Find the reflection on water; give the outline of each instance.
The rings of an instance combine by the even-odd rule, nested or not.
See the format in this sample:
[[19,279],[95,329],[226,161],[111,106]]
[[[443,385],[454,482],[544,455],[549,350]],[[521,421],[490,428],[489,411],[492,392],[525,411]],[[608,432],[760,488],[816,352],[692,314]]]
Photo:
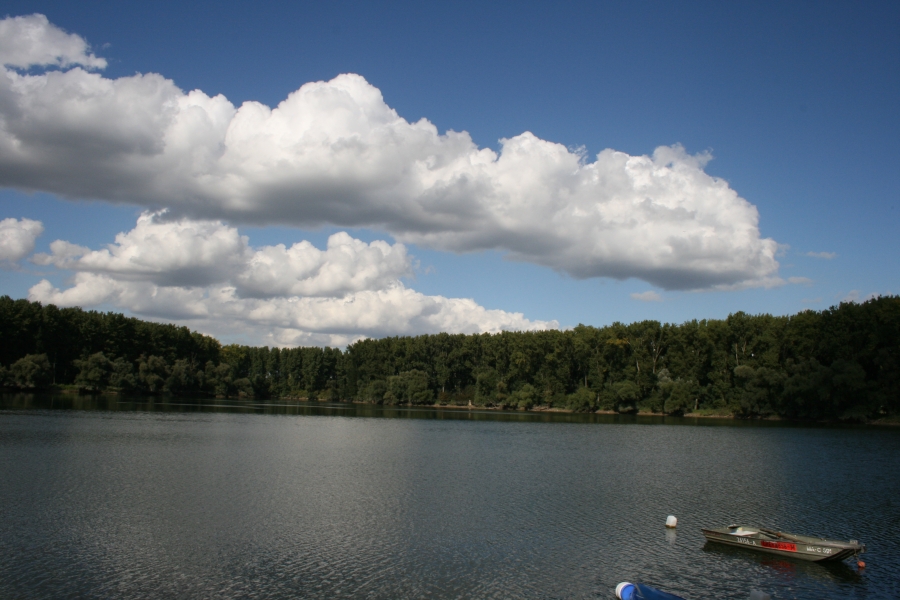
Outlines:
[[99,394],[80,394],[0,393],[0,410],[38,410],[36,409],[135,412],[218,413],[325,416],[378,417],[397,419],[419,419],[525,422],[676,425],[767,428],[865,429],[865,426],[843,425],[817,425],[808,423],[777,420],[736,420],[727,418],[683,417],[618,414],[575,413],[534,410],[530,411],[500,410],[474,407],[394,406],[383,406],[361,403],[302,401],[275,399],[264,400],[211,398],[178,398],[167,396],[126,396]]
[[[642,581],[688,598],[746,598],[754,588],[778,598],[900,598],[900,508],[900,430],[854,427],[799,427],[786,423],[758,423],[660,418],[377,407],[365,405],[75,396],[18,395],[0,396],[0,597],[503,598],[612,598],[615,584],[623,580]],[[734,522],[765,525],[788,531],[859,539],[869,545],[862,574],[847,565],[797,562],[705,542],[700,529]],[[669,513],[679,517],[678,531],[663,527]]]
[[849,566],[854,561],[823,562],[817,563],[767,554],[757,551],[710,542],[706,542],[703,548],[704,552],[721,556],[723,560],[749,561],[762,569],[768,569],[786,579],[793,579],[809,577],[825,581],[835,582],[858,583],[862,581],[862,576],[857,568]]
[[677,541],[677,534],[675,529],[669,529],[667,528],[665,532],[666,542],[670,545],[674,546]]

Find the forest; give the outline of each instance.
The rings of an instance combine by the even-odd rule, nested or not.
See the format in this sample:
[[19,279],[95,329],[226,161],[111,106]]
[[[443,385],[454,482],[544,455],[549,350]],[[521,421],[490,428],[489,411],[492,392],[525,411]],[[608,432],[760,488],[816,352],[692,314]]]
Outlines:
[[87,393],[199,395],[241,398],[278,398],[394,404],[471,406],[529,410],[541,408],[628,413],[704,414],[825,420],[867,420],[900,414],[900,296],[883,296],[860,303],[846,302],[822,311],[804,311],[791,316],[732,314],[723,320],[693,320],[678,325],[651,321],[595,327],[580,325],[573,329],[489,334],[440,334],[360,340],[343,349],[311,347],[277,348],[223,345],[215,339],[174,325],[148,322],[118,314],[57,307],[4,296],[0,298],[0,384],[8,389],[69,389]]

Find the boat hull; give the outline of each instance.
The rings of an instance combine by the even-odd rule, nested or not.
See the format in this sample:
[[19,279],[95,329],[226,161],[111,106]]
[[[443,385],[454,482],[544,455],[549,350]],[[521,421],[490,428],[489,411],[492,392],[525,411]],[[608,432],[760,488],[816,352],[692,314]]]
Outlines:
[[819,538],[800,536],[776,537],[760,533],[736,534],[728,529],[701,529],[708,541],[795,559],[814,562],[840,561],[865,551],[863,546]]

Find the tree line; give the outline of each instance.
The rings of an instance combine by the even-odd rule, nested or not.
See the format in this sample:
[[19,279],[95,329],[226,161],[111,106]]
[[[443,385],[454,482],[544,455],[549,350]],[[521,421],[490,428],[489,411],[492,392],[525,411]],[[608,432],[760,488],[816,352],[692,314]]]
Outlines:
[[787,316],[733,314],[722,320],[695,320],[676,325],[651,321],[595,327],[581,325],[566,331],[504,332],[497,334],[442,334],[360,340],[344,349],[306,347],[285,349],[221,344],[213,338],[177,326],[148,322],[118,314],[58,307],[0,297],[0,382],[9,387],[32,388],[67,385],[91,392],[112,389],[121,393],[300,398],[385,404],[465,405],[523,409],[550,407],[581,411],[652,412],[678,415],[691,412],[815,419],[867,419],[900,413],[900,297],[890,296]]

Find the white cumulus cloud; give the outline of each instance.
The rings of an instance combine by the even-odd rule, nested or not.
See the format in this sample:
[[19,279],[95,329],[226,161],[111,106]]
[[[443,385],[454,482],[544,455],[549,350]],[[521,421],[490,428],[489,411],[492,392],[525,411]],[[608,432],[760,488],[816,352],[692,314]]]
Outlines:
[[34,66],[45,66],[68,67],[74,65],[80,65],[90,68],[102,69],[107,66],[106,60],[95,56],[84,39],[76,34],[70,34],[50,23],[44,14],[34,14],[29,16],[10,17],[0,20],[0,64],[16,68],[27,69]]
[[338,296],[354,292],[385,289],[393,285],[399,278],[412,275],[412,265],[404,245],[399,243],[392,245],[378,239],[368,244],[352,237],[344,231],[329,236],[326,250],[320,251],[307,241],[297,243],[288,248],[281,244],[262,248],[255,252],[246,267],[234,280],[241,295],[255,297],[290,296]]
[[24,218],[20,220],[13,218],[0,219],[0,266],[11,267],[34,250],[36,238],[44,231],[43,224],[39,221]]
[[486,309],[470,299],[427,296],[406,287],[400,279],[412,274],[412,261],[403,244],[378,241],[367,243],[342,232],[331,235],[323,251],[306,241],[291,245],[251,247],[247,237],[220,221],[167,220],[165,214],[144,213],[131,231],[121,233],[104,249],[94,250],[58,240],[51,244],[51,253],[34,255],[32,261],[75,272],[67,289],[58,289],[45,279],[30,289],[29,299],[65,306],[97,307],[107,304],[143,317],[175,320],[211,334],[233,337],[242,333],[247,341],[285,345],[304,343],[343,345],[363,337],[448,332],[470,333],[555,328],[559,323],[529,320],[520,313]]
[[129,232],[117,234],[115,243],[102,250],[94,251],[60,240],[50,243],[51,254],[38,254],[32,259],[39,264],[52,264],[61,268],[109,274],[121,279],[150,281],[160,285],[177,285],[200,286],[227,280],[243,268],[251,255],[247,238],[240,236],[235,228],[224,226],[221,222],[180,220],[175,222],[159,222],[153,214],[146,213],[139,218],[136,227]]
[[357,291],[384,289],[412,273],[411,261],[403,243],[392,244],[378,240],[368,244],[342,232],[331,235],[323,252],[307,241],[296,243],[289,248],[282,244],[251,249],[247,237],[239,234],[237,229],[219,221],[165,220],[165,214],[144,213],[133,230],[116,235],[115,243],[96,251],[61,240],[50,243],[51,254],[36,254],[32,260],[38,264],[55,266],[59,268],[108,276],[115,280],[148,282],[161,287],[198,287],[226,283],[233,286],[237,294],[248,297],[303,296],[340,296]]
[[690,155],[679,146],[660,146],[652,155],[636,156],[604,149],[593,159],[527,132],[502,140],[500,152],[477,147],[466,132],[441,132],[426,118],[410,123],[384,102],[381,92],[357,74],[305,84],[274,108],[252,101],[235,108],[225,97],[184,91],[159,74],[142,74],[113,80],[77,67],[32,75],[6,69],[0,76],[0,186],[139,205],[197,219],[225,219],[235,223],[316,226],[368,227],[388,232],[401,241],[453,252],[499,249],[513,259],[542,265],[579,277],[639,278],[665,289],[735,288],[778,284],[777,242],[760,236],[758,211],[725,182],[704,172],[709,155]]
[[630,296],[633,299],[641,301],[650,302],[660,302],[663,300],[662,296],[658,293],[652,290],[647,291],[638,293],[631,293]]

